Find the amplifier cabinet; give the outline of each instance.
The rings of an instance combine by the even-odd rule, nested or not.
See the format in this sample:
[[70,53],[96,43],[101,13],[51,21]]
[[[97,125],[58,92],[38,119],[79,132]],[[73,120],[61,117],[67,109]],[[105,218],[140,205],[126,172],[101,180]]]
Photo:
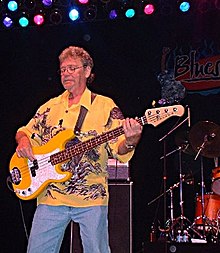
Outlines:
[[[119,183],[109,183],[109,192],[110,196],[109,201],[109,237],[110,243],[111,253],[132,253],[132,192],[133,182]],[[64,238],[60,253],[83,253],[81,241],[79,233],[79,224],[72,222],[68,226]]]
[[108,159],[107,170],[107,171],[109,175],[108,177],[109,181],[119,181],[117,180],[124,181],[130,181],[129,168],[129,162],[125,163],[122,163],[118,161],[115,159]]
[[110,196],[109,201],[109,233],[110,245],[112,253],[132,253],[132,192],[133,182],[128,182],[126,183],[109,183],[109,192]]

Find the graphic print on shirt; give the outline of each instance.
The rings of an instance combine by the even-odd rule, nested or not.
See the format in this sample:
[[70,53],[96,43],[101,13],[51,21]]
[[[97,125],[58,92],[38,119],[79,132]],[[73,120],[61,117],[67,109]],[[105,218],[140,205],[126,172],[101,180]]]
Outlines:
[[37,140],[38,139],[40,140],[41,144],[42,145],[46,144],[46,143],[61,131],[65,130],[66,129],[62,126],[63,122],[63,119],[60,119],[57,125],[52,127],[53,126],[48,125],[48,115],[50,112],[50,108],[47,108],[46,111],[42,112],[43,113],[37,112],[34,117],[35,123],[33,127],[34,131],[38,131],[36,132],[39,134],[33,133],[32,138]]

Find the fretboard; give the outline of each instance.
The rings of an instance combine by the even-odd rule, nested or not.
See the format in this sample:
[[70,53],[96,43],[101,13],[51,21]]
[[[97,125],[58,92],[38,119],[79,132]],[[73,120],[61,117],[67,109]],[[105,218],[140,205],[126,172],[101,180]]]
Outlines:
[[[123,127],[121,126],[114,129],[94,137],[83,142],[78,143],[59,152],[54,154],[50,156],[50,162],[54,165],[55,165],[71,158],[78,155],[90,150],[97,146],[109,141],[118,137],[124,133]],[[147,123],[146,118],[144,115],[143,117],[136,119],[141,125],[143,125]]]

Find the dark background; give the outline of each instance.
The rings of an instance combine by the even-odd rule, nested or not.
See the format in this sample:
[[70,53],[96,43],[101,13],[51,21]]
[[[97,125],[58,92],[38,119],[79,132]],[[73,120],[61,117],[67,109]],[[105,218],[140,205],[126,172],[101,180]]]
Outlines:
[[[126,117],[142,116],[147,108],[151,108],[152,101],[160,99],[161,88],[156,76],[161,72],[161,58],[163,46],[167,46],[173,49],[182,47],[182,49],[204,45],[204,41],[213,43],[220,48],[219,25],[220,14],[217,10],[204,14],[165,16],[156,16],[152,18],[128,20],[93,22],[89,22],[81,24],[68,24],[56,26],[34,27],[23,29],[4,30],[0,31],[0,95],[1,111],[0,186],[1,252],[20,253],[25,252],[27,242],[23,219],[27,227],[28,234],[35,206],[35,201],[19,201],[7,187],[8,165],[16,146],[14,139],[17,128],[24,124],[32,117],[39,105],[62,92],[62,88],[57,72],[58,66],[58,56],[63,49],[71,44],[81,46],[89,51],[94,59],[96,79],[90,88],[94,91],[111,97],[120,107]],[[174,125],[179,120],[183,120],[186,114],[181,119],[174,117],[155,128],[150,125],[145,126],[141,141],[130,164],[131,178],[134,183],[133,190],[133,230],[134,252],[140,252],[143,243],[149,240],[150,225],[154,222],[164,227],[163,197],[149,206],[148,203],[160,194],[163,189],[163,178],[164,162],[160,159],[164,151],[164,143],[159,141]],[[219,115],[219,94],[206,96],[188,93],[181,102],[182,106],[189,105],[191,109],[191,126],[200,121],[207,120],[220,124]],[[200,193],[200,159],[194,162],[194,156],[183,153],[181,165],[184,173],[193,173],[194,185],[184,184],[183,191],[185,216],[193,223],[196,193]],[[166,159],[167,181],[167,189],[179,180],[179,168],[178,151]],[[207,194],[211,191],[211,174],[214,167],[213,159],[204,157],[204,169]],[[180,217],[179,202],[179,187],[174,192],[174,218]],[[176,131],[166,139],[166,148],[168,152],[177,148],[175,141]],[[167,220],[170,216],[170,198],[167,194]],[[180,129],[187,130],[187,123]]]

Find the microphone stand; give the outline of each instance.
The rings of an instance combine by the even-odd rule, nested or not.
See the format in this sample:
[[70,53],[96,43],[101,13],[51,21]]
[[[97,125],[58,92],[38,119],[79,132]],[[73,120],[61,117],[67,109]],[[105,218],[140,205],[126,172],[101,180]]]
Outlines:
[[164,195],[164,226],[166,223],[167,217],[166,210],[167,202],[166,198],[167,198],[166,194],[167,182],[167,167],[166,156],[167,158],[166,151],[166,141],[167,137],[183,124],[187,121],[189,121],[189,114],[185,119],[173,128],[165,135],[161,138],[160,137],[159,142],[163,141],[164,143],[164,154],[163,159],[164,157],[163,166],[163,185]]

